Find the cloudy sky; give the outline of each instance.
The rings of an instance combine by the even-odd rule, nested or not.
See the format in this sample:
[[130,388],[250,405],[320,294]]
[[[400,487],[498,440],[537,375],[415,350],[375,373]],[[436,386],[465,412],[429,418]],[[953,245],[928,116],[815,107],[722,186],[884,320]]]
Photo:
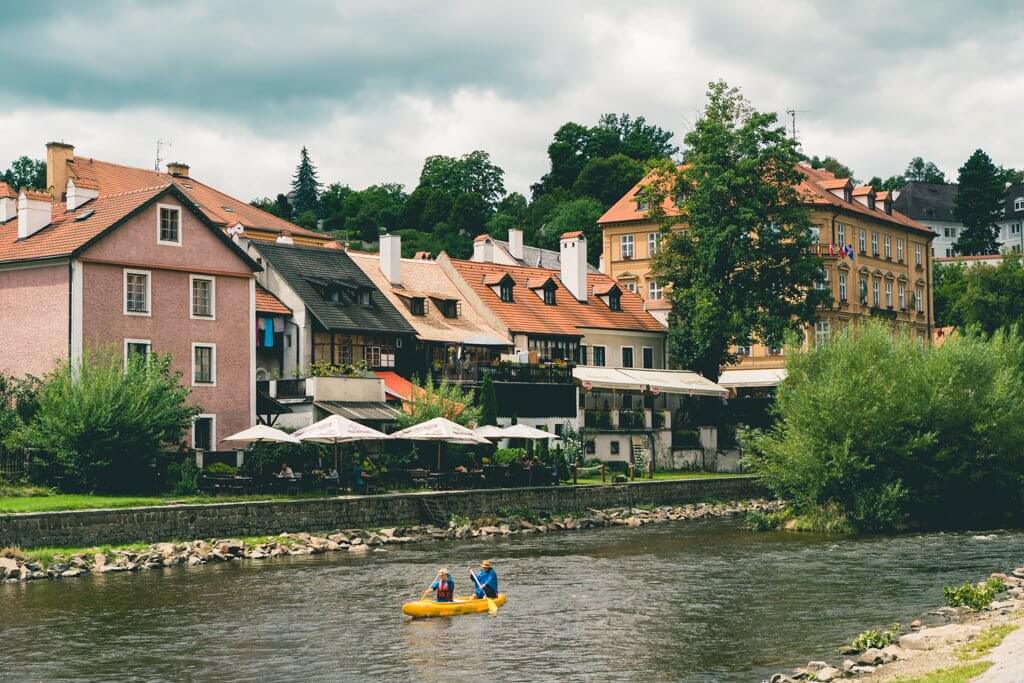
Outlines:
[[555,128],[569,120],[592,124],[602,112],[632,112],[676,132],[677,144],[699,112],[708,80],[722,78],[741,87],[757,108],[772,111],[798,110],[798,133],[806,153],[837,156],[863,178],[900,172],[910,157],[921,154],[952,174],[972,150],[981,146],[1001,165],[1024,167],[1024,49],[1024,9],[1010,2],[919,3],[770,1],[662,2],[530,2],[268,2],[37,2],[5,5],[0,28],[0,170],[22,153],[42,158],[46,140],[70,141],[80,154],[147,168],[153,166],[158,139],[167,141],[162,157],[190,163],[194,176],[246,199],[286,189],[301,145],[308,146],[325,182],[340,181],[355,187],[391,180],[414,186],[424,156],[486,149],[505,171],[507,188],[524,192],[547,168],[545,149]]

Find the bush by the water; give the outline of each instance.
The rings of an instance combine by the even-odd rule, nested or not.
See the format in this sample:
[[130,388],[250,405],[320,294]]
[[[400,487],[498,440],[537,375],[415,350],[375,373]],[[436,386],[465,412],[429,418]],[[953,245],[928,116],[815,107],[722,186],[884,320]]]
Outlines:
[[788,378],[779,386],[775,411],[779,421],[771,430],[745,433],[742,438],[748,454],[747,465],[800,516],[832,506],[858,531],[890,530],[909,525],[943,527],[1006,523],[1008,517],[1020,514],[1024,497],[1024,416],[1018,408],[1024,401],[1024,341],[1015,329],[988,337],[967,331],[953,336],[941,347],[924,346],[919,339],[896,334],[882,324],[869,324],[837,334],[832,340],[803,353],[796,348],[787,353]]
[[860,652],[866,651],[867,649],[876,648],[880,649],[897,642],[900,635],[900,625],[895,623],[888,629],[883,631],[870,629],[859,634],[851,643],[852,647]]
[[1005,584],[999,578],[990,578],[983,584],[977,585],[966,582],[959,586],[950,586],[943,589],[945,603],[951,607],[966,606],[978,611],[986,609],[990,605],[997,595],[1005,590]]
[[190,391],[180,383],[181,373],[170,371],[170,356],[133,356],[126,365],[118,353],[85,354],[77,366],[67,360],[45,377],[38,394],[38,406],[31,420],[14,431],[7,440],[15,447],[37,449],[37,458],[46,460],[51,473],[60,477],[61,487],[94,492],[139,492],[158,489],[166,484],[161,480],[166,468],[163,462],[163,448],[182,443],[182,437],[201,408],[185,403]]
[[238,468],[221,462],[215,462],[206,467],[206,473],[210,475],[221,476],[235,476],[238,472]]

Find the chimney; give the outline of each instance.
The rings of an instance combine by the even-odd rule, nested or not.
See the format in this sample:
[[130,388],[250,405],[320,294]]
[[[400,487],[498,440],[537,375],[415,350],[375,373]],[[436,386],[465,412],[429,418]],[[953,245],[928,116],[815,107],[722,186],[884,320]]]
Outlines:
[[379,256],[380,270],[392,286],[399,286],[402,284],[401,271],[401,236],[385,234],[380,236],[379,247]]
[[283,232],[281,232],[277,238],[276,241],[277,244],[293,245],[294,241],[291,237]]
[[51,215],[52,197],[47,193],[35,192],[22,189],[18,198],[18,239],[26,239],[51,223]]
[[478,236],[474,239],[473,254],[470,260],[476,262],[485,262],[487,263],[494,262],[494,247],[489,235],[483,234]]
[[587,302],[587,240],[581,231],[565,232],[560,238],[560,278],[563,284],[577,300],[583,302]]
[[515,228],[510,228],[508,231],[508,241],[509,251],[512,257],[521,261],[524,259],[523,252],[523,233],[521,229]]
[[0,180],[0,224],[3,224],[17,216],[17,193],[5,183]]
[[98,197],[99,191],[98,186],[94,183],[80,179],[68,178],[66,188],[66,203],[68,211],[73,211],[87,202]]
[[167,171],[171,176],[187,178],[189,177],[190,168],[188,164],[177,162],[168,162],[166,166]]
[[46,157],[47,169],[47,189],[53,193],[53,197],[60,201],[64,199],[63,194],[66,188],[69,175],[69,163],[74,159],[74,146],[61,142],[48,142],[46,146],[47,153]]

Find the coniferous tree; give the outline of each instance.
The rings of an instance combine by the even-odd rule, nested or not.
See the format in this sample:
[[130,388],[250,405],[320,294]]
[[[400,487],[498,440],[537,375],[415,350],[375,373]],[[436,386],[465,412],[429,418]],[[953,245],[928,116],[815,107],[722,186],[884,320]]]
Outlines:
[[489,374],[484,377],[481,387],[480,394],[481,418],[481,423],[485,425],[497,425],[498,411],[497,396],[491,376]]
[[959,254],[968,255],[981,255],[998,253],[998,244],[997,240],[998,228],[995,222],[999,219],[1003,201],[1003,183],[1000,171],[984,151],[978,148],[960,168],[958,178],[959,188],[954,204],[954,217],[965,226],[954,246]]
[[309,211],[319,216],[320,210],[319,196],[321,187],[316,168],[311,161],[307,147],[302,147],[300,154],[300,161],[292,181],[293,198],[291,204],[294,214],[299,215]]

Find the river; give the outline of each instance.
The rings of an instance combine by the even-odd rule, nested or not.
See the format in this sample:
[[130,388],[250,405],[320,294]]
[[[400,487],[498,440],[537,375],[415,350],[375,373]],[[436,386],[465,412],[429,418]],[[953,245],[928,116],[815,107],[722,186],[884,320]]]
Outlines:
[[[909,620],[940,604],[942,587],[1024,563],[1024,533],[907,535],[895,537],[839,538],[805,534],[746,532],[735,518],[675,524],[396,547],[359,557],[346,553],[95,576],[72,580],[0,585],[0,680],[32,681],[122,679],[161,681],[251,679],[449,681],[753,681],[810,659],[830,656],[862,628]],[[401,602],[424,588],[440,564],[451,567],[462,594],[467,588],[466,566],[486,557],[494,562],[510,602],[494,618],[485,614],[411,622],[400,615]]]

